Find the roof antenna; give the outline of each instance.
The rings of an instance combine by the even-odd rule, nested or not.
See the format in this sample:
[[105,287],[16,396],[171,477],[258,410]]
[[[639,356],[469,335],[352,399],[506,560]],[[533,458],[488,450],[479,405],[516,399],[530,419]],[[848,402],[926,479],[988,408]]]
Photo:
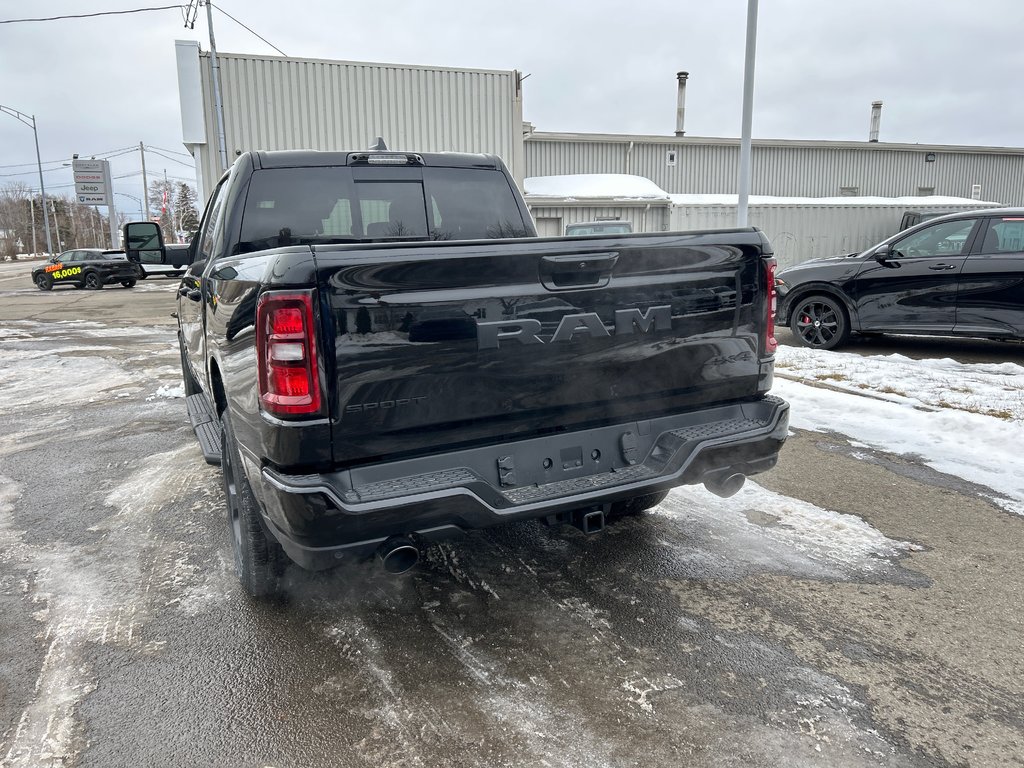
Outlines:
[[376,151],[387,151],[388,149],[385,141],[382,136],[377,138],[375,145],[371,146],[369,150]]

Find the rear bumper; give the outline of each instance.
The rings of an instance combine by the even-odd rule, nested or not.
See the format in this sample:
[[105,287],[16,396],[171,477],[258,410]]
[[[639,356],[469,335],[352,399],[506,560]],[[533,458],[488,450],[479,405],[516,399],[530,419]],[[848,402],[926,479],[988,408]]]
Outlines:
[[129,268],[107,271],[100,271],[99,274],[104,284],[109,284],[125,282],[132,280],[137,280],[139,276],[139,271],[133,266]]
[[773,468],[788,432],[788,403],[770,395],[761,399],[648,421],[633,422],[337,472],[294,476],[248,462],[250,482],[263,510],[267,528],[294,561],[309,569],[327,568],[347,553],[370,554],[389,536],[411,534],[432,540],[509,521],[546,517],[583,509],[600,509],[616,501],[738,473],[748,476]]

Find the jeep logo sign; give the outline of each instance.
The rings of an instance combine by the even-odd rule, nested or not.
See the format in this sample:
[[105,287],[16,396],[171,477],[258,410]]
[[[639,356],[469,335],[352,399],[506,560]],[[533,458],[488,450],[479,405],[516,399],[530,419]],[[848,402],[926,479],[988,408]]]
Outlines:
[[571,342],[578,336],[588,338],[602,338],[665,330],[671,330],[671,306],[650,307],[645,313],[636,308],[616,310],[614,330],[610,332],[596,313],[567,314],[562,318],[554,334],[546,341],[538,335],[543,328],[539,320],[525,319],[477,323],[478,349],[497,349],[502,342],[516,342],[523,345],[565,342]]

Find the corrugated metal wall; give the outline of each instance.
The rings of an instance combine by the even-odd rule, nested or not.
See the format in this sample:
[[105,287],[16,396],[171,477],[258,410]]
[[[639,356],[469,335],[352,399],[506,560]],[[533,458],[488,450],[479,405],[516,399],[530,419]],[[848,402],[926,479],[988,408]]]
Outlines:
[[[778,204],[763,205],[751,204],[748,210],[749,223],[765,232],[773,246],[780,269],[796,265],[811,258],[862,251],[896,233],[906,210],[906,205],[800,205]],[[736,205],[685,204],[672,207],[669,227],[674,231],[714,229],[735,227]],[[948,212],[987,207],[980,205],[949,205],[915,206],[914,210],[922,212]]]
[[[523,178],[522,106],[518,72],[510,71],[459,70],[428,67],[219,54],[228,164],[233,161],[236,151],[290,149],[345,150],[368,148],[378,134],[394,149],[426,152],[435,151],[485,152],[500,155],[518,179]],[[200,54],[207,143],[199,149],[203,188],[208,195],[219,175],[209,53]]]
[[[653,205],[648,209],[644,206],[584,205],[538,205],[527,198],[527,202],[536,223],[539,219],[558,219],[561,223],[561,230],[558,234],[564,234],[564,227],[570,224],[596,221],[602,219],[616,219],[632,221],[634,232],[657,232],[669,229],[669,207],[665,204]],[[540,232],[541,225],[537,224]]]
[[[1010,205],[1024,205],[1024,149],[1005,153],[960,151],[926,146],[895,149],[865,143],[862,147],[755,145],[752,154],[752,195],[823,197],[839,196],[843,187],[856,187],[859,195],[892,197],[919,194],[919,188],[933,188],[935,195],[970,197],[974,184],[980,184],[982,199]],[[669,193],[736,193],[738,172],[738,148],[735,144],[701,143],[696,138],[684,143],[647,139],[631,141],[625,136],[599,140],[547,139],[536,133],[525,141],[526,177],[572,174],[603,173],[627,173],[646,177]],[[668,152],[676,152],[675,165],[668,165]],[[935,162],[926,162],[926,153],[935,152]]]

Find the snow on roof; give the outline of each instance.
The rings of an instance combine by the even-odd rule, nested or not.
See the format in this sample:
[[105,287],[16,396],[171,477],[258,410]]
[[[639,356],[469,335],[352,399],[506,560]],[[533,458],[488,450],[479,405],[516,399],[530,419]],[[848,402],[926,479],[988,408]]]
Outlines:
[[573,175],[547,176],[526,178],[524,184],[525,194],[533,197],[584,198],[643,199],[669,200],[669,195],[649,179],[640,176],[621,174],[577,174]]
[[[1002,203],[987,201],[980,201],[968,198],[936,196],[875,197],[871,196],[814,197],[749,196],[749,205],[792,205],[835,206],[900,206],[912,209],[940,206],[955,206],[977,208],[994,208],[1001,207]],[[737,194],[673,194],[669,196],[674,205],[737,205]]]

